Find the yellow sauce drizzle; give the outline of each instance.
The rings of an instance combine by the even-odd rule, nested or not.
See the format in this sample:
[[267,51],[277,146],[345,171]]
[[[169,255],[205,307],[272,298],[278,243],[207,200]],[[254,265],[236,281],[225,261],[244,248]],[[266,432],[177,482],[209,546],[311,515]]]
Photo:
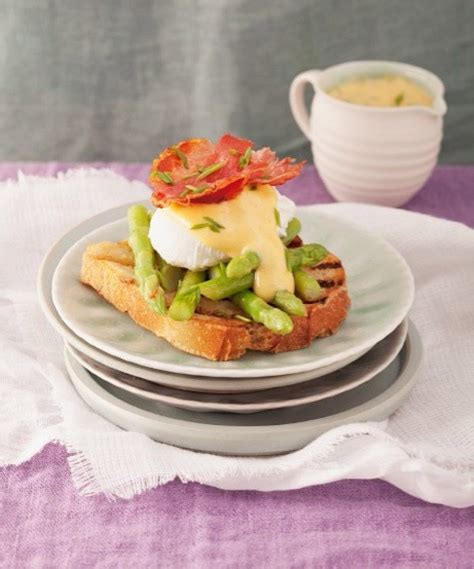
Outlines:
[[294,291],[294,279],[286,264],[285,248],[278,235],[274,210],[276,206],[276,193],[274,187],[267,185],[260,185],[254,190],[246,188],[234,199],[215,204],[198,204],[183,206],[174,204],[170,206],[170,211],[184,222],[188,228],[205,222],[205,217],[211,218],[224,227],[215,233],[208,227],[192,230],[194,235],[204,244],[220,251],[230,257],[234,257],[248,251],[256,252],[260,258],[260,264],[255,273],[254,292],[264,300],[271,301],[278,290]]

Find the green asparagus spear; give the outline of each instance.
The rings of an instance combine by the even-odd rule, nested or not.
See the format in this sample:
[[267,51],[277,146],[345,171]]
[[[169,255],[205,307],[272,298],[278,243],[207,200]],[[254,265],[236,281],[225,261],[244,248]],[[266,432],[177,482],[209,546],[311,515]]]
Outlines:
[[183,269],[171,265],[166,262],[162,259],[160,259],[159,277],[161,285],[166,292],[174,291],[177,290],[179,283],[183,276]]
[[290,292],[282,290],[276,293],[274,298],[272,302],[273,305],[279,308],[288,314],[295,316],[306,316],[306,309],[302,300]]
[[150,216],[149,212],[145,206],[138,204],[129,207],[127,213],[129,225],[129,229],[134,230],[147,230],[149,226],[150,222]]
[[286,234],[283,240],[284,244],[287,245],[298,235],[301,230],[301,224],[298,219],[294,217],[289,222],[286,229]]
[[180,321],[189,320],[193,315],[200,299],[200,293],[198,287],[194,287],[186,292],[178,293],[175,296],[168,310],[168,316],[174,320]]
[[323,246],[319,244],[309,244],[299,247],[303,255],[303,261],[302,266],[309,267],[314,266],[323,260],[328,254],[327,249]]
[[205,277],[205,271],[191,271],[187,270],[182,280],[178,290],[169,308],[168,315],[175,320],[189,320],[193,315],[200,299],[200,293],[198,284],[204,281]]
[[130,236],[129,243],[134,251],[135,257],[135,266],[142,267],[143,263],[145,268],[150,266],[150,251],[151,249],[153,265],[159,279],[159,283],[165,291],[172,291],[177,289],[178,282],[182,277],[183,273],[182,269],[168,264],[153,250],[150,242],[148,236],[150,217],[148,210],[142,206],[137,205],[129,208],[129,221],[131,216],[134,217],[134,221],[133,232],[130,220]]
[[286,259],[288,268],[290,271],[294,271],[302,266],[303,259],[303,255],[299,248],[293,248],[289,249],[286,249]]
[[222,262],[221,262],[209,269],[209,275],[211,279],[217,278],[217,277],[226,275],[226,265]]
[[260,260],[257,254],[250,251],[233,258],[228,264],[226,269],[226,273],[227,277],[232,278],[239,278],[249,274],[259,266]]
[[293,328],[293,323],[289,315],[277,308],[271,306],[249,290],[245,290],[236,294],[231,297],[232,301],[238,306],[253,320],[262,324],[273,332],[283,335],[289,334]]
[[209,299],[214,300],[220,300],[224,298],[229,297],[243,290],[250,288],[253,283],[254,274],[249,274],[239,278],[233,279],[226,276],[220,276],[204,282],[199,285],[200,292]]
[[148,234],[150,221],[149,213],[145,207],[140,205],[135,205],[128,208],[129,239],[129,243],[134,255],[135,261],[135,277],[139,286],[140,290],[148,304],[159,314],[166,314],[166,306],[164,292],[160,285],[158,272],[155,266],[155,260],[154,251],[148,238]]
[[299,269],[294,272],[295,287],[295,291],[299,297],[305,302],[312,302],[316,301],[319,297],[321,293],[321,288],[317,280],[313,276],[306,272],[301,269]]
[[205,281],[206,275],[206,270],[200,271],[195,271],[187,270],[184,275],[179,288],[179,292],[184,292],[188,290]]
[[327,256],[328,252],[326,248],[319,244],[308,244],[297,248],[287,249],[287,260],[289,268],[294,271],[301,267],[314,266],[323,260]]

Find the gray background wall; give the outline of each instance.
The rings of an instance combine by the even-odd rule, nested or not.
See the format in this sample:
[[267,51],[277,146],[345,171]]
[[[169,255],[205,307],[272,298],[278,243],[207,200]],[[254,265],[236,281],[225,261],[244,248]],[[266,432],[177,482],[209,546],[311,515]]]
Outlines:
[[288,84],[297,73],[308,68],[322,68],[347,60],[371,58],[400,60],[424,66],[441,76],[447,87],[448,111],[442,161],[450,163],[474,163],[474,0],[170,0],[164,1],[140,0],[1,0],[0,11],[0,160],[102,160],[149,161],[163,146],[191,136],[217,137],[226,130],[251,138],[259,145],[270,145],[278,151],[309,157],[309,145],[292,120],[287,100]]

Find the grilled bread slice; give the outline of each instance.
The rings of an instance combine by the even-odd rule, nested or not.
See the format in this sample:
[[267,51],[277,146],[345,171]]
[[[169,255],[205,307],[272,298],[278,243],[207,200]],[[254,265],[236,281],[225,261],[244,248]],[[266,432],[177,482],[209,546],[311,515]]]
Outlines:
[[[135,283],[133,254],[126,241],[97,243],[86,248],[82,259],[81,281],[94,289],[104,298],[122,312],[127,313],[136,323],[168,341],[172,345],[186,352],[216,361],[237,360],[249,350],[275,353],[300,349],[306,347],[316,338],[333,334],[346,316],[350,304],[345,281],[345,272],[339,259],[331,253],[317,265],[306,270],[316,277],[322,288],[322,294],[316,303],[306,304],[307,317],[293,317],[294,329],[290,334],[282,336],[274,333],[258,323],[240,321],[236,316],[245,314],[229,301],[212,301],[203,297],[194,315],[189,321],[176,321],[166,316],[159,315],[150,308]],[[171,302],[173,294],[167,294],[167,303]]]

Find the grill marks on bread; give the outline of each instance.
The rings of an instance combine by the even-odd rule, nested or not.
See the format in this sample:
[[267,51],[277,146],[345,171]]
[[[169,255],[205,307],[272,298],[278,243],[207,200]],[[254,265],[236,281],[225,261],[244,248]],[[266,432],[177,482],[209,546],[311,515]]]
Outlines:
[[314,267],[302,269],[315,277],[322,289],[321,296],[318,302],[322,301],[335,289],[345,285],[346,281],[345,271],[339,258],[330,253],[319,263]]

